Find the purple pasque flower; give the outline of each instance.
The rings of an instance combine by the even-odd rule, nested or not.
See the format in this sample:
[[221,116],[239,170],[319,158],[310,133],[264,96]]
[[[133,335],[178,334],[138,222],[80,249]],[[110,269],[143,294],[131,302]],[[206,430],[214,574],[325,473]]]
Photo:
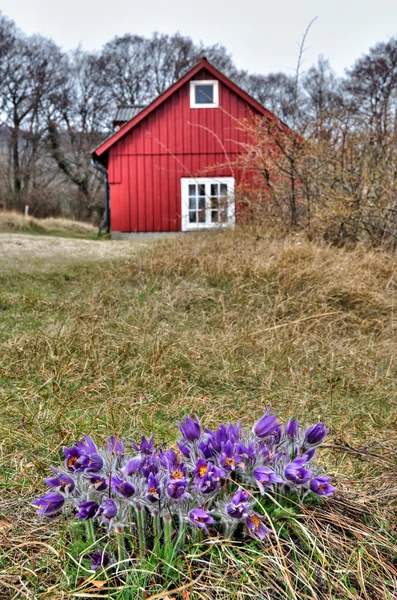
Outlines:
[[285,426],[285,433],[289,438],[294,439],[297,437],[299,430],[299,422],[298,420],[290,417]]
[[241,519],[247,516],[250,510],[250,506],[248,502],[247,502],[249,497],[248,493],[242,490],[241,486],[235,494],[231,499],[230,503],[227,504],[226,509],[227,514],[234,519]]
[[271,409],[269,408],[263,416],[255,423],[253,427],[253,431],[257,437],[263,438],[269,436],[278,432],[279,427],[277,423],[278,415],[271,415],[270,413]]
[[183,438],[188,441],[191,442],[197,441],[201,437],[202,430],[200,422],[196,415],[195,422],[190,416],[186,416],[184,420],[183,425],[181,422],[177,421],[180,430]]
[[175,500],[179,500],[181,499],[190,497],[186,490],[188,483],[187,479],[174,480],[172,479],[167,482],[166,489],[167,495],[171,498]]
[[89,554],[88,555],[89,560],[91,561],[91,569],[94,570],[100,568],[104,568],[109,564],[110,560],[110,556],[108,553],[101,551],[97,551],[97,552]]
[[125,450],[123,438],[118,438],[112,435],[113,436],[110,436],[106,444],[106,449],[109,453],[118,454],[123,454]]
[[203,493],[209,493],[213,491],[218,487],[220,479],[226,475],[225,471],[217,467],[212,463],[200,458],[197,460],[195,468],[192,472],[195,475],[194,480],[195,486]]
[[148,478],[147,491],[146,498],[151,502],[158,502],[160,498],[161,494],[159,479],[158,475],[153,475],[155,474],[150,473]]
[[112,475],[110,481],[111,488],[124,497],[128,498],[135,494],[135,487],[130,483],[116,476]]
[[65,456],[65,464],[68,470],[72,472],[77,471],[82,471],[83,469],[82,465],[78,461],[82,454],[78,447],[74,445],[70,449],[65,446],[63,448],[63,452]]
[[242,457],[235,452],[234,444],[228,441],[222,445],[222,450],[220,454],[219,461],[221,466],[227,471],[233,471],[244,463]]
[[243,465],[247,467],[251,467],[257,462],[258,456],[254,441],[250,441],[248,445],[245,445],[241,442],[236,445],[236,452],[239,457],[241,457]]
[[51,478],[44,478],[43,480],[52,490],[57,492],[61,492],[65,494],[69,494],[73,491],[75,487],[75,483],[73,479],[69,475],[58,472],[53,466],[52,469],[56,474],[58,476]]
[[258,485],[261,495],[265,494],[265,487],[270,488],[273,483],[282,483],[282,479],[277,475],[275,474],[273,470],[266,466],[260,466],[255,468],[253,472],[253,476]]
[[101,471],[104,465],[102,457],[96,453],[86,455],[81,455],[77,461],[77,463],[81,464],[83,471],[91,473],[95,473]]
[[75,471],[98,472],[103,468],[103,459],[99,454],[96,446],[92,439],[88,436],[84,434],[84,440],[80,440],[76,445],[71,448],[63,447],[63,451],[65,456],[65,464],[69,471]]
[[323,495],[327,496],[332,495],[337,488],[333,487],[332,485],[328,483],[330,481],[330,477],[321,477],[319,476],[314,478],[310,482],[310,487],[311,491],[319,495]]
[[158,457],[153,454],[151,455],[144,456],[142,461],[140,470],[143,475],[148,478],[150,474],[156,475],[159,472],[160,462]]
[[110,498],[106,498],[98,508],[97,515],[102,517],[101,520],[101,525],[107,523],[110,525],[111,522],[118,513],[118,508],[114,500]]
[[90,501],[85,501],[79,505],[79,510],[77,514],[76,513],[76,518],[85,520],[86,521],[96,516],[99,506],[96,502]]
[[57,493],[50,492],[32,502],[33,505],[42,507],[40,508],[42,509],[37,511],[37,515],[52,518],[58,516],[60,512],[63,507],[65,500],[61,494]]
[[239,422],[234,426],[230,423],[226,425],[226,426],[222,423],[215,432],[208,429],[205,430],[208,435],[208,440],[210,444],[216,452],[220,453],[222,449],[222,446],[229,442],[235,444],[240,440],[241,436],[241,423]]
[[82,454],[86,454],[88,455],[93,454],[97,454],[98,450],[92,438],[85,434],[84,435],[84,440],[80,440],[77,444],[78,448]]
[[142,459],[138,456],[135,457],[131,459],[130,459],[122,470],[125,476],[130,476],[137,473],[141,468],[142,463]]
[[266,534],[272,533],[272,530],[267,527],[263,524],[263,518],[254,512],[246,517],[245,522],[249,532],[252,537],[256,537],[262,540],[265,538]]
[[175,468],[180,462],[180,454],[179,454],[172,449],[170,449],[172,448],[168,449],[164,452],[160,452],[159,457],[160,462],[162,466],[168,469]]
[[155,450],[153,441],[154,437],[154,435],[147,439],[144,435],[143,437],[142,435],[141,440],[139,447],[136,443],[132,442],[132,446],[136,452],[140,453],[141,454],[148,455],[152,454]]
[[107,480],[103,477],[98,475],[91,475],[83,477],[90,482],[91,487],[95,489],[97,491],[104,491],[108,486]]
[[177,446],[182,455],[186,458],[189,458],[191,453],[190,448],[182,441],[178,441],[177,444]]
[[325,428],[325,423],[319,423],[310,427],[305,431],[304,440],[305,446],[315,446],[321,443],[327,434],[329,430]]
[[304,465],[306,464],[307,460],[307,455],[297,458],[287,465],[284,471],[284,474],[287,480],[292,482],[298,485],[307,483],[310,478],[315,474],[312,471],[305,469]]
[[215,511],[207,511],[201,508],[196,508],[189,513],[189,519],[192,524],[196,527],[204,530],[208,532],[207,526],[215,523],[215,522],[211,515]]
[[172,480],[177,480],[175,481],[184,480],[187,478],[187,468],[185,464],[183,463],[179,463],[179,464],[171,466],[171,468],[169,468],[169,475]]

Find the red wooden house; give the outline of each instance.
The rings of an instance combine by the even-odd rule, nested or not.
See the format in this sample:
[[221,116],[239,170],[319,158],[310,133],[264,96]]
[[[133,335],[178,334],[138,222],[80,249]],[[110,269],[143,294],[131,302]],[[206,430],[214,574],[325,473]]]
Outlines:
[[234,191],[236,187],[249,182],[250,174],[243,169],[235,167],[236,161],[248,139],[248,135],[241,126],[241,120],[263,116],[274,121],[276,117],[220,72],[204,58],[182,78],[145,108],[141,110],[98,147],[92,153],[94,166],[105,171],[110,189],[110,222],[112,234],[135,232],[169,232],[205,229],[233,224],[239,215],[234,206]]

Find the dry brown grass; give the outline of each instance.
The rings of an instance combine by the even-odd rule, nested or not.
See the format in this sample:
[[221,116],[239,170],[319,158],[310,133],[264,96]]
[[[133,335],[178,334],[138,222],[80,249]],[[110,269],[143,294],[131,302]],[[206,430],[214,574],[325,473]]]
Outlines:
[[70,220],[62,218],[52,218],[38,219],[31,216],[26,217],[22,214],[14,211],[0,211],[0,231],[16,232],[18,231],[44,233],[68,233],[78,235],[93,235],[97,233],[97,228],[88,223]]
[[[0,484],[3,490],[0,508],[0,543],[5,556],[0,578],[4,598],[29,598],[29,593],[48,599],[76,597],[76,586],[83,586],[67,555],[70,532],[38,522],[27,501],[44,490],[40,480],[59,456],[61,445],[74,443],[85,431],[100,441],[112,433],[134,436],[154,431],[161,442],[177,435],[173,420],[189,412],[197,412],[208,427],[222,420],[253,422],[269,404],[284,418],[292,414],[309,424],[324,419],[330,427],[329,441],[321,456],[338,485],[340,496],[320,506],[298,507],[293,515],[279,514],[274,525],[281,534],[266,550],[230,548],[215,540],[201,560],[196,549],[174,587],[185,586],[185,598],[250,598],[393,599],[397,589],[395,525],[396,492],[396,259],[389,254],[357,248],[349,251],[311,244],[299,235],[285,239],[269,231],[238,230],[231,232],[183,236],[150,244],[128,261],[58,269],[51,273],[7,274],[3,277],[0,299],[4,317],[0,330],[0,376],[3,380],[0,458]],[[106,591],[106,598],[143,598],[160,592],[166,585],[160,577],[146,579],[144,594],[142,578],[121,590]]]

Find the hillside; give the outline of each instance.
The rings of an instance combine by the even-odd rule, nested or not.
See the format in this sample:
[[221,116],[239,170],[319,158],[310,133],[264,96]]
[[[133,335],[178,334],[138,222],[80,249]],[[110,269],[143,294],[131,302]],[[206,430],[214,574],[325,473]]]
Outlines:
[[[212,575],[201,575],[189,598],[204,598],[209,581],[219,593],[214,598],[250,598],[261,585],[264,599],[272,581],[291,582],[287,598],[304,598],[314,584],[320,598],[392,598],[397,572],[393,560],[397,487],[395,482],[397,427],[396,303],[397,265],[394,255],[360,248],[346,250],[310,243],[300,235],[285,238],[273,232],[240,229],[233,232],[188,234],[137,247],[129,259],[55,262],[45,272],[33,266],[26,274],[16,266],[0,275],[0,309],[3,317],[0,326],[1,434],[0,481],[3,489],[0,516],[8,566],[0,574],[1,598],[13,598],[21,577],[27,589],[48,598],[68,597],[82,579],[69,574],[76,568],[65,554],[64,541],[70,536],[55,525],[35,521],[29,501],[43,491],[41,479],[60,455],[61,445],[71,445],[85,433],[102,442],[109,434],[132,436],[154,432],[160,442],[177,436],[173,420],[196,412],[208,428],[222,420],[253,422],[269,405],[285,419],[291,414],[308,424],[325,421],[331,432],[321,456],[340,492],[322,506],[301,510],[305,542],[294,540],[303,533],[300,525],[284,550],[283,568],[271,554],[258,572],[242,560],[229,567],[214,560]],[[148,583],[148,595],[136,591],[136,599],[161,592],[162,588]],[[248,569],[239,589],[233,569]],[[194,575],[181,575],[181,586]],[[296,558],[299,566],[297,577],[292,563]],[[70,576],[61,574],[59,564]],[[20,546],[28,538],[30,546]]]

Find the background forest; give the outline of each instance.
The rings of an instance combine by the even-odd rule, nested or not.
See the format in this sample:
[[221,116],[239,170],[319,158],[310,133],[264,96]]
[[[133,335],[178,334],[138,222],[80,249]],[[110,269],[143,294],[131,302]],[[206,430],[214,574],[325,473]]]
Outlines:
[[[299,67],[296,73],[251,74],[236,67],[231,56],[222,45],[206,46],[178,33],[172,36],[155,32],[148,38],[130,34],[113,38],[100,51],[90,52],[81,49],[65,52],[50,39],[39,35],[27,36],[7,17],[0,14],[0,209],[21,211],[28,204],[30,213],[37,217],[62,216],[99,223],[102,213],[103,196],[102,179],[90,165],[90,150],[112,131],[112,119],[118,105],[146,105],[176,81],[203,56],[291,127],[297,135],[286,137],[281,130],[276,135],[263,120],[253,126],[253,143],[241,157],[258,175],[255,193],[243,191],[240,200],[252,207],[247,216],[275,220],[286,226],[300,226],[333,242],[340,243],[367,238],[372,243],[397,240],[397,146],[397,38],[379,43],[356,61],[343,78],[337,77],[327,60],[322,57],[306,71]],[[257,202],[265,195],[266,202]]]

